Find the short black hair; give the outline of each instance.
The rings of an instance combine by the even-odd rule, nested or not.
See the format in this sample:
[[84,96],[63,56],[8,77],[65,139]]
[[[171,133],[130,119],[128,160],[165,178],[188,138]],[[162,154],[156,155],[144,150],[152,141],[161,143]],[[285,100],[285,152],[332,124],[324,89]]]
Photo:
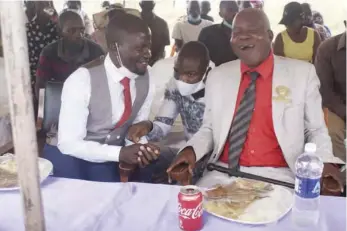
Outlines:
[[83,20],[80,15],[76,12],[71,10],[67,10],[65,11],[59,15],[58,22],[59,27],[62,28],[64,24],[68,21],[72,21],[81,20],[83,23]]
[[111,5],[109,1],[103,1],[101,5],[103,8],[108,7]]
[[191,41],[185,44],[184,44],[179,53],[177,58],[180,62],[184,59],[188,58],[189,59],[198,59],[200,62],[200,67],[207,68],[209,64],[210,61],[209,52],[205,45],[202,43],[198,41]]
[[201,1],[201,6],[208,7],[210,8],[211,6],[211,4],[209,0],[205,0]]
[[197,0],[190,0],[188,3],[188,9],[189,9],[193,6],[198,6],[200,9],[201,5],[200,2]]
[[303,11],[308,13],[312,15],[312,12],[311,7],[309,3],[302,3],[301,6]]
[[148,26],[141,18],[131,14],[129,14],[121,10],[120,10],[113,12],[115,13],[110,19],[109,17],[109,22],[107,26],[106,25],[105,35],[107,43],[107,44],[111,44],[116,42],[120,44],[124,41],[124,35],[127,34],[141,33],[141,32],[146,34],[150,33],[149,30]]
[[80,0],[69,0],[71,1],[67,1],[67,4],[75,3],[76,4],[80,6],[80,8],[82,4]]

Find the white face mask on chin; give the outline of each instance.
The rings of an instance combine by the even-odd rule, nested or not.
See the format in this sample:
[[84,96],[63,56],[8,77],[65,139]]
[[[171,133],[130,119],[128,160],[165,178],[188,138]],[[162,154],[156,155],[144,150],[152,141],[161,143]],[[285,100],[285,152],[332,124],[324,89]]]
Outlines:
[[193,84],[189,84],[180,80],[176,80],[176,84],[179,91],[182,96],[187,96],[193,94],[197,92],[205,87],[205,84],[203,80],[202,80],[199,82]]

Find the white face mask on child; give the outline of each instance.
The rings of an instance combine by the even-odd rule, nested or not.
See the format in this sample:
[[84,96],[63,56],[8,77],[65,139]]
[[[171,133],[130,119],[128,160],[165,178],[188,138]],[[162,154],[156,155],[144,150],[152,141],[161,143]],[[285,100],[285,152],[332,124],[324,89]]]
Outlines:
[[187,96],[193,94],[197,92],[205,87],[205,84],[203,80],[202,80],[199,82],[193,84],[189,84],[180,80],[176,80],[176,84],[179,91],[182,96]]

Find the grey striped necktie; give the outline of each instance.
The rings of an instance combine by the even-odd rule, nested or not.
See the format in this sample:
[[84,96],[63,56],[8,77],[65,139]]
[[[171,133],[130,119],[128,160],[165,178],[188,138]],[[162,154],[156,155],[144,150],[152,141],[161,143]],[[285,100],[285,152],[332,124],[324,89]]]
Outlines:
[[260,74],[257,72],[250,72],[251,82],[248,87],[245,91],[241,101],[230,128],[229,139],[229,145],[230,143],[228,154],[229,168],[234,170],[238,170],[239,166],[239,161],[240,155],[244,145],[247,135],[254,108],[256,95],[256,80]]

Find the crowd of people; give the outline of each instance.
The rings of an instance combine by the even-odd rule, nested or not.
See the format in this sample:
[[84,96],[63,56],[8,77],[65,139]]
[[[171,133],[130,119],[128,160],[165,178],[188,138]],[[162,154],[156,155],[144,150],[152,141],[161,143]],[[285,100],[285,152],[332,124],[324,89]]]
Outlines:
[[[192,1],[187,2],[187,15],[177,20],[171,35],[177,56],[166,58],[165,47],[170,45],[170,35],[167,22],[153,12],[155,1],[140,1],[141,12],[125,8],[119,4],[102,3],[104,11],[93,16],[93,24],[82,8],[81,1],[68,1],[64,10],[58,14],[50,1],[26,1],[27,28],[30,68],[36,111],[40,88],[45,88],[48,82],[63,82],[59,120],[46,135],[46,142],[42,155],[54,164],[54,176],[99,181],[120,182],[119,165],[138,166],[130,180],[150,182],[168,182],[167,174],[175,179],[175,172],[186,170],[194,176],[192,182],[202,186],[210,186],[224,181],[229,177],[216,171],[206,172],[206,164],[211,162],[231,168],[287,182],[294,182],[294,162],[302,152],[306,141],[317,144],[317,153],[324,161],[324,180],[336,182],[342,190],[346,182],[338,167],[346,160],[346,33],[332,36],[320,13],[312,11],[310,5],[291,2],[285,6],[282,19],[278,21],[287,28],[275,36],[263,7],[264,1],[220,1],[219,13],[223,23],[213,24],[214,19],[209,14],[211,7],[209,1]],[[180,116],[184,131],[180,139],[187,143],[179,147],[169,147],[163,141],[170,131]],[[161,106],[152,120],[148,119],[153,101],[159,100]],[[157,94],[153,79],[167,79]]]

